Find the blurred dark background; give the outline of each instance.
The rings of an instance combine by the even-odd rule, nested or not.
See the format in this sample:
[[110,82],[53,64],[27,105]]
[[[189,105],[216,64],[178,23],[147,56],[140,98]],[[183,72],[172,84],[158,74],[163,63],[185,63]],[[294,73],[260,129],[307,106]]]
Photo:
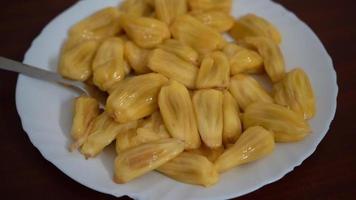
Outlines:
[[[313,155],[304,161],[302,165],[296,168],[280,180],[242,197],[238,198],[242,200],[255,199],[349,199],[355,199],[356,193],[356,116],[356,4],[354,0],[334,0],[330,1],[320,0],[277,0],[285,7],[293,12],[310,26],[319,37],[333,59],[338,76],[339,93],[337,113],[328,133],[322,141]],[[0,71],[0,162],[0,198],[4,200],[14,199],[115,199],[115,198],[89,189],[73,181],[54,166],[43,158],[39,152],[30,142],[26,134],[22,129],[20,120],[15,107],[15,89],[17,77],[15,73]],[[6,1],[2,0],[0,8],[0,55],[17,60],[22,61],[24,54],[29,47],[32,41],[53,18],[76,2],[75,0],[50,1],[46,0],[16,0]],[[127,196],[121,199],[129,199]]]

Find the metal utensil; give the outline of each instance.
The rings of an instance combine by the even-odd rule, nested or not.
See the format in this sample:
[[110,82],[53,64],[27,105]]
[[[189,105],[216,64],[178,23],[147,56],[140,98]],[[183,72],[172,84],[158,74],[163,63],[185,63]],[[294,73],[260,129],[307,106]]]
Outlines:
[[96,98],[102,104],[100,105],[104,105],[105,97],[104,93],[100,92],[98,89],[93,86],[84,83],[79,81],[75,81],[66,79],[62,77],[57,73],[45,70],[19,62],[6,58],[0,56],[0,69],[2,69],[15,72],[20,73],[27,76],[51,82],[56,82],[74,89],[82,94]]

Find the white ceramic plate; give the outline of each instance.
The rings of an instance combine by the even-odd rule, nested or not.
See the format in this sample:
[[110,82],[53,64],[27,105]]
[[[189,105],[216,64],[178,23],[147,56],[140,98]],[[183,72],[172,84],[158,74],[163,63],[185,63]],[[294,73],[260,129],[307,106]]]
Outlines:
[[[23,127],[34,146],[38,148],[44,157],[51,162],[67,175],[76,181],[92,189],[119,197],[128,194],[131,198],[152,200],[163,199],[177,200],[187,199],[225,199],[239,196],[250,192],[279,179],[299,165],[312,154],[321,140],[327,132],[336,110],[336,100],[338,89],[336,81],[336,75],[330,58],[320,41],[310,28],[306,25],[293,14],[274,2],[266,0],[234,0],[233,12],[235,16],[252,13],[265,17],[278,27],[283,36],[282,48],[288,69],[298,66],[302,67],[310,77],[317,97],[317,115],[310,121],[313,133],[303,141],[290,144],[278,144],[273,154],[262,160],[239,167],[221,175],[220,182],[215,186],[207,188],[179,183],[156,172],[152,172],[138,179],[123,185],[117,185],[112,181],[114,152],[109,148],[95,159],[86,160],[77,152],[71,153],[66,149],[71,140],[69,134],[72,115],[72,101],[78,94],[61,86],[22,76],[18,80],[16,95],[16,101],[18,112],[21,118]],[[88,0],[80,1],[53,20],[33,42],[32,46],[26,53],[24,63],[40,67],[44,69],[56,71],[59,52],[62,43],[70,26],[97,10],[107,6],[117,6],[120,0]]]

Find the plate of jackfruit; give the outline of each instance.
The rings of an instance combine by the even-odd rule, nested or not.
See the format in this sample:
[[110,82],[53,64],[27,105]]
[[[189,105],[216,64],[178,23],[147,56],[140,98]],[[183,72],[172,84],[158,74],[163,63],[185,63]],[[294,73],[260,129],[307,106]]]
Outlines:
[[172,199],[225,199],[241,196],[280,179],[314,152],[317,146],[327,132],[336,110],[336,99],[338,90],[335,71],[330,57],[318,38],[307,25],[279,4],[266,0],[110,0],[103,1],[87,0],[78,2],[51,21],[34,41],[25,56],[24,63],[60,73],[64,78],[84,82],[97,90],[106,101],[100,101],[95,97],[82,95],[63,86],[19,75],[16,92],[16,103],[23,127],[33,144],[45,158],[74,180],[94,190],[119,197],[126,195],[139,200]]

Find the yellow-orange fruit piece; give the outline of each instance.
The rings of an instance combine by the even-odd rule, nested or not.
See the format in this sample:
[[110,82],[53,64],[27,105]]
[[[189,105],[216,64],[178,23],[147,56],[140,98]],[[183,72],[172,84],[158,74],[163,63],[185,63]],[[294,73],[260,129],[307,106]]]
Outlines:
[[122,26],[129,38],[135,42],[139,47],[144,48],[154,48],[165,40],[170,38],[171,35],[168,26],[164,23],[156,19],[147,17],[140,17],[134,16],[127,14],[125,14],[120,16],[120,22]]
[[229,89],[231,93],[235,98],[239,105],[244,111],[248,105],[255,102],[268,102],[272,103],[273,99],[265,90],[255,79],[248,75],[240,74],[238,74],[231,78],[230,84],[230,88]]
[[212,148],[219,148],[222,144],[223,120],[223,95],[221,91],[213,89],[205,89],[196,91],[193,97],[193,105],[196,116],[198,127],[199,132],[202,140],[207,147]]
[[140,145],[123,151],[116,157],[115,162],[115,172],[114,181],[118,183],[124,183],[128,182],[133,179],[137,178],[151,171],[156,169],[166,163],[180,154],[184,149],[184,143],[177,139],[169,138],[171,139],[163,139]]
[[260,126],[253,126],[244,131],[241,136],[234,145],[229,148],[216,160],[215,165],[216,169],[220,172],[223,172],[228,170],[239,165],[257,160],[268,155],[274,150],[275,144],[273,136],[274,134]]
[[178,139],[184,141],[185,145],[185,149],[192,149],[199,148],[201,144],[200,137],[198,131],[193,108],[192,102],[187,88],[183,85],[175,81],[171,81],[167,86],[163,86],[159,94],[159,101],[158,101],[161,114],[164,122],[171,136]]
[[301,140],[305,138],[311,131],[311,130],[308,124],[301,115],[283,106],[271,103],[258,102],[253,104],[249,105],[245,111],[242,118],[244,128],[255,126],[261,126],[274,133],[274,137],[276,142],[293,142]]
[[308,119],[312,118],[315,114],[316,110],[316,106],[315,97],[310,81],[306,73],[300,68],[296,68],[287,74],[281,82],[274,85],[274,98],[277,104],[283,105],[288,107],[292,110],[296,112],[301,114],[304,118],[304,119]]
[[123,55],[124,47],[123,41],[120,38],[114,37],[105,40],[100,46],[93,61],[92,67],[93,73],[93,81],[95,85],[99,87],[102,91],[106,91],[118,82],[124,79],[126,75],[125,70],[125,63]]
[[157,100],[159,91],[160,91],[162,85],[164,85],[168,80],[162,75],[154,73],[150,73],[144,75],[136,76],[132,78],[120,82],[110,94],[107,100],[106,108],[106,112],[115,119],[118,123],[125,123],[131,121],[137,120],[150,115],[158,108]]
[[219,32],[212,28],[204,24],[195,18],[189,15],[184,15],[177,18],[170,28],[172,34],[174,38],[180,41],[184,44],[189,45],[201,54],[206,54],[215,50],[221,49],[225,45],[225,40]]
[[201,155],[187,152],[183,152],[173,159],[158,168],[157,170],[165,175],[174,179],[178,181],[187,183],[192,184],[201,185],[207,187],[211,186],[217,183],[219,178],[219,174],[214,167],[213,163],[211,162],[205,157]]
[[234,25],[230,31],[230,34],[234,39],[239,40],[248,37],[267,37],[272,39],[276,44],[280,44],[282,41],[282,37],[277,28],[271,23],[265,19],[256,15],[252,14],[247,14],[236,20]]
[[223,88],[228,87],[230,78],[230,65],[228,59],[225,54],[219,51],[216,51],[204,57],[201,64],[196,81],[196,88],[200,89],[209,88]]
[[77,98],[76,97],[74,109],[73,113],[74,113],[72,126],[71,131],[71,135],[74,141],[75,142],[71,145],[70,149],[73,150],[81,146],[86,140],[89,133],[89,127],[92,121],[98,116],[100,111],[99,108],[99,104],[97,100],[93,98],[84,96],[82,96]]
[[161,49],[156,49],[150,54],[148,62],[148,67],[153,71],[161,74],[169,78],[177,81],[181,83],[190,89],[193,89],[195,86],[196,77],[198,73],[198,68],[191,63],[184,60],[172,53],[170,53]]
[[119,18],[121,14],[117,8],[112,7],[108,7],[98,11],[74,25],[70,30],[69,33],[70,36],[79,35],[84,38],[89,39],[100,39],[116,35],[118,33],[121,31],[121,27],[119,23]]

